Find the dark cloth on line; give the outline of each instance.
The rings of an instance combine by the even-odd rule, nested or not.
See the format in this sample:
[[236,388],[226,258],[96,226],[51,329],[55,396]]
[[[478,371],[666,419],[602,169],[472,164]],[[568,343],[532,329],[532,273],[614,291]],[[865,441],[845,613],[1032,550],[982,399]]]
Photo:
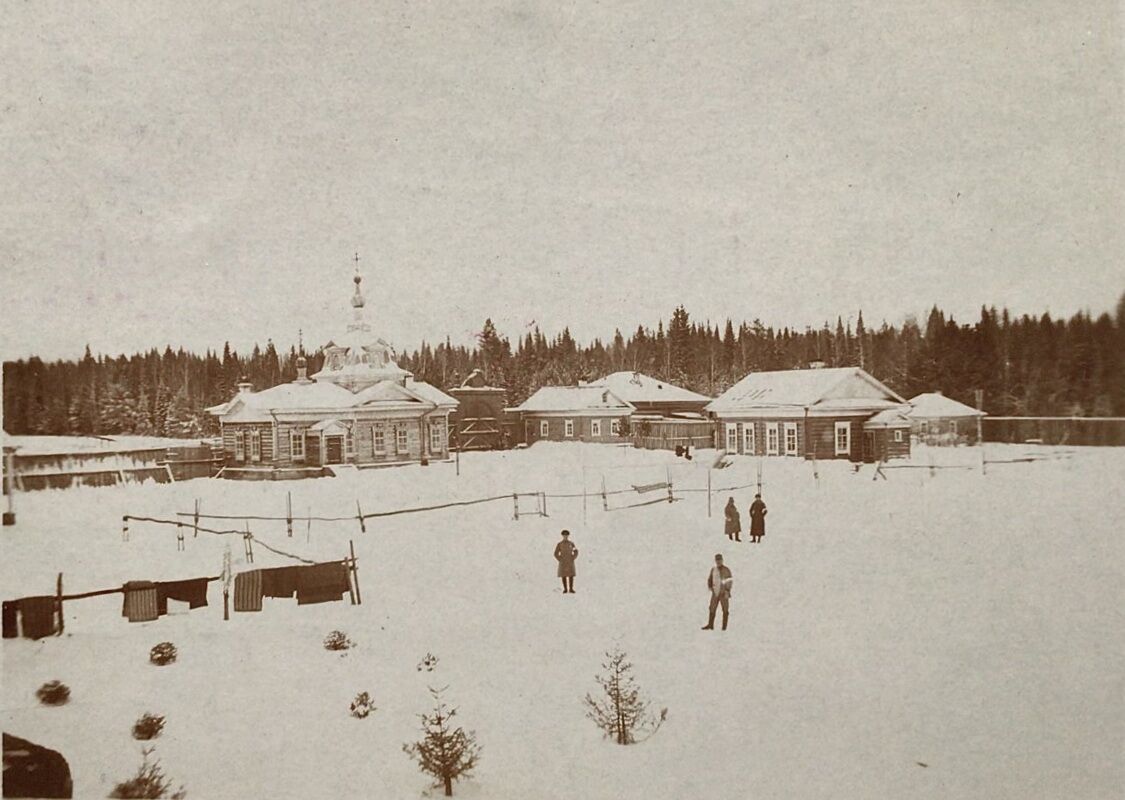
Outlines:
[[18,603],[22,633],[25,638],[36,639],[51,635],[57,632],[56,618],[57,598],[53,596],[38,596],[19,599]]
[[301,567],[293,566],[262,569],[262,592],[265,597],[276,598],[292,598],[298,588],[298,584]]
[[343,562],[324,563],[301,568],[298,574],[297,593],[298,605],[340,601],[345,593],[350,591],[348,569]]
[[254,612],[262,610],[262,570],[253,570],[246,572],[240,573],[235,576],[234,587],[234,611],[239,612]]
[[3,601],[2,606],[2,634],[3,638],[15,638],[19,636],[18,615],[18,605],[16,601]]
[[122,614],[131,622],[143,622],[155,620],[159,617],[157,591],[156,584],[150,581],[134,581],[125,583],[123,587],[124,597]]
[[169,599],[188,603],[191,610],[208,605],[207,596],[208,581],[205,577],[185,580],[168,582],[157,582],[156,586],[157,590],[158,612],[161,616],[167,613],[167,603]]

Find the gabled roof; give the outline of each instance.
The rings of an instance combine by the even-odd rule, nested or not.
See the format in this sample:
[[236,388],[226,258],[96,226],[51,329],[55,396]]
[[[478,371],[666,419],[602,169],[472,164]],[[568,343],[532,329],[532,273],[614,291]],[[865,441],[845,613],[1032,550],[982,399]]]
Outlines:
[[931,392],[917,395],[909,401],[911,407],[910,416],[921,418],[961,417],[968,417],[985,416],[985,413],[974,408],[945,396],[939,392]]
[[431,385],[427,383],[419,381],[408,381],[405,388],[423,400],[439,406],[446,406],[455,407],[459,405],[459,401]]
[[459,402],[426,383],[410,381],[406,386],[386,379],[354,394],[346,388],[332,382],[294,382],[281,384],[259,392],[240,393],[229,402],[209,408],[209,412],[229,422],[263,422],[272,420],[272,412],[335,411],[380,403],[413,404],[423,407],[434,406],[454,408]]
[[880,412],[864,422],[864,428],[907,428],[911,426],[911,421],[904,411],[898,408],[891,408]]
[[825,411],[837,409],[844,411],[878,410],[896,405],[905,404],[905,400],[858,366],[839,368],[775,371],[750,373],[707,406],[707,410],[715,413],[759,412],[774,409],[792,411],[798,409]]
[[514,410],[525,412],[546,412],[591,411],[599,410],[628,413],[633,410],[633,406],[619,397],[610,389],[598,386],[569,387],[542,387]]
[[691,403],[708,403],[711,398],[641,373],[630,371],[624,371],[611,374],[589,385],[607,387],[618,397],[630,403],[656,403],[660,402]]

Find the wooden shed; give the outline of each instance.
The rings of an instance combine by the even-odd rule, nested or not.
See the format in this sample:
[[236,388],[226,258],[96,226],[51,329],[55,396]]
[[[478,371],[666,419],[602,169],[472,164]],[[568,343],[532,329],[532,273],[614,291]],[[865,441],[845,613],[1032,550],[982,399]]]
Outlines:
[[505,388],[489,386],[481,370],[475,369],[462,383],[460,387],[450,389],[448,393],[459,402],[458,408],[450,415],[451,447],[461,450],[489,450],[510,447],[511,437],[506,427],[505,412],[507,394]]

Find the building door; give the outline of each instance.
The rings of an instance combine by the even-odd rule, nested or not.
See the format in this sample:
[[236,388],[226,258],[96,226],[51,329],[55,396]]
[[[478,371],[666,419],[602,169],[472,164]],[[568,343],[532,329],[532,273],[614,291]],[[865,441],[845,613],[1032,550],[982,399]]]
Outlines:
[[343,436],[328,436],[325,441],[326,451],[326,455],[325,464],[343,464]]
[[864,431],[863,459],[865,463],[872,463],[876,461],[876,446],[875,433],[872,431]]

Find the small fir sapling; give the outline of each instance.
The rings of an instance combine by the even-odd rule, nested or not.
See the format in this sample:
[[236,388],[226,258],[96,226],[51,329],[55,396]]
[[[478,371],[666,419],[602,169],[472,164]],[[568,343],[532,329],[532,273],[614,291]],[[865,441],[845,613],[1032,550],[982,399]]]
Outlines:
[[154,646],[150,651],[150,662],[155,665],[162,666],[175,662],[178,655],[177,649],[173,643],[169,642],[163,642]]
[[586,716],[595,722],[607,738],[612,738],[617,744],[626,745],[645,740],[655,734],[667,717],[667,708],[663,708],[657,717],[648,712],[649,702],[643,698],[632,673],[632,664],[627,659],[627,655],[617,647],[606,653],[607,661],[602,664],[604,672],[594,678],[602,689],[601,696],[596,698],[589,693],[585,696]]
[[133,738],[140,740],[150,740],[159,736],[163,729],[165,721],[165,716],[146,713],[136,721],[133,727],[132,732]]
[[429,688],[434,700],[434,710],[432,714],[421,714],[423,737],[420,741],[403,745],[403,750],[418,763],[420,770],[435,779],[434,785],[443,787],[445,796],[453,796],[453,782],[467,776],[478,763],[480,750],[475,740],[475,733],[451,725],[458,709],[448,709],[441,697],[448,686],[441,689]]
[[134,799],[134,798],[149,799],[170,798],[170,800],[184,800],[187,795],[183,787],[168,795],[172,783],[165,775],[157,760],[150,761],[150,756],[154,752],[153,748],[142,749],[143,761],[136,774],[128,780],[117,784],[109,796],[111,798]]
[[69,687],[57,680],[53,680],[43,684],[36,692],[37,697],[43,705],[56,706],[65,704],[69,701],[70,693]]
[[365,718],[376,709],[368,692],[362,692],[357,694],[350,706],[350,712],[352,716],[360,719]]

